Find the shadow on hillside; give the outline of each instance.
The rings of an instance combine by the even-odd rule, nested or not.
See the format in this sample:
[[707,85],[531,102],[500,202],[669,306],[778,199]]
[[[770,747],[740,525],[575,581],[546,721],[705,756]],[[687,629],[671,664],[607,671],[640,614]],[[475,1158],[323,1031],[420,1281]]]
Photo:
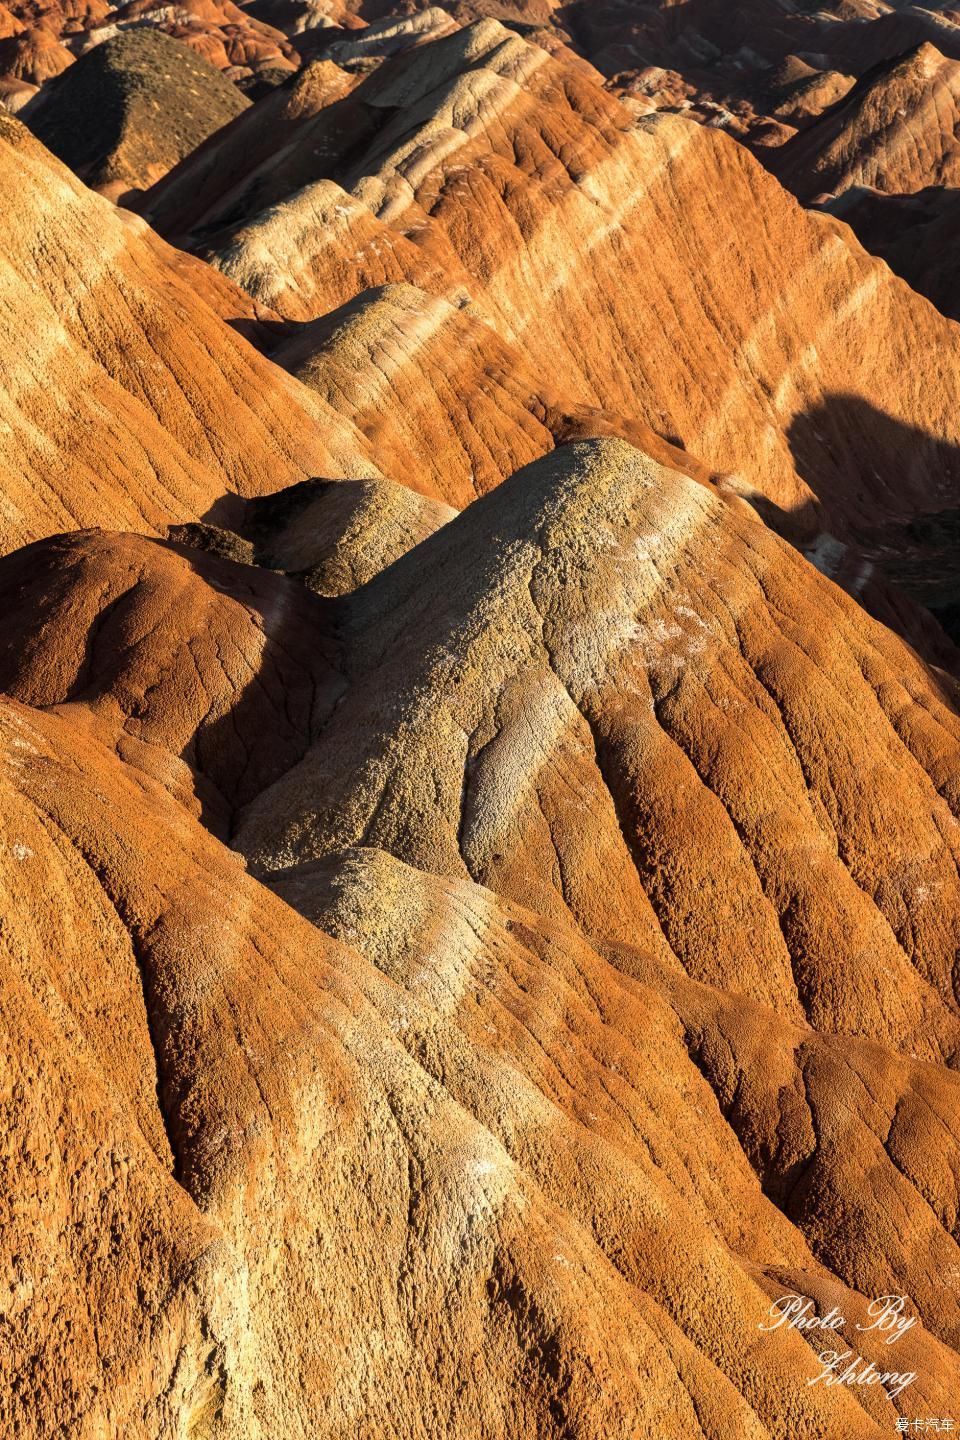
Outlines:
[[817,499],[802,515],[764,516],[771,525],[806,550],[817,545],[818,536],[810,536],[811,523],[857,552],[873,576],[881,577],[931,613],[956,644],[960,636],[960,446],[896,419],[859,397],[834,393],[812,410],[795,418],[787,434],[796,468]]
[[820,570],[856,598],[870,614],[906,639],[924,659],[960,677],[960,446],[897,420],[857,396],[834,394],[793,421],[787,434],[796,470],[813,494],[811,500],[790,510],[765,497],[753,494],[749,501],[766,524],[804,554]]
[[217,692],[210,694],[211,708],[223,707],[219,717],[202,721],[181,756],[193,771],[202,824],[228,844],[241,810],[301,760],[345,690],[336,631],[335,602],[319,597],[295,580],[249,563],[239,548],[235,556],[221,547],[225,532],[204,534],[210,525],[182,526],[195,534],[162,543],[189,562],[192,570],[223,602],[215,610],[209,627],[219,671]]
[[[855,598],[878,620],[904,637],[927,662],[960,676],[960,456],[960,447],[896,420],[858,397],[835,394],[791,423],[789,441],[795,465],[814,495],[807,504],[790,512],[758,496],[752,502],[763,520]],[[196,747],[199,769],[216,782],[228,813],[228,834],[240,809],[296,762],[317,737],[341,687],[343,662],[337,651],[337,602],[319,600],[296,580],[184,546],[178,548],[213,587],[249,606],[264,637],[260,664],[223,718],[206,728]],[[244,501],[225,494],[204,518],[209,523],[240,530]],[[946,673],[937,682],[944,703],[958,709],[958,688]]]

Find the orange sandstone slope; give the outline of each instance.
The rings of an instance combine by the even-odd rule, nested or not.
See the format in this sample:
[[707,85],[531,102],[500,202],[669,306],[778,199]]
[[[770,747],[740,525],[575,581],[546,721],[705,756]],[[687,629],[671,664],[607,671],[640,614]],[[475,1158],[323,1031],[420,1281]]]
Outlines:
[[309,595],[297,582],[175,545],[91,534],[46,541],[0,564],[0,587],[10,635],[0,665],[2,688],[30,706],[63,707],[127,764],[160,781],[268,875],[356,844],[374,845],[427,872],[474,880],[535,911],[571,917],[597,942],[637,943],[701,981],[752,996],[792,1021],[865,1036],[951,1062],[960,1039],[954,972],[958,938],[957,691],[737,503],[615,439],[576,442],[535,463],[443,525],[358,590],[334,602]]
[[[955,691],[737,503],[611,439],[569,445],[498,487],[351,596],[323,602],[289,579],[161,541],[94,533],[46,541],[0,562],[6,634],[0,709],[3,1020],[28,1109],[3,1131],[16,1213],[0,1238],[18,1329],[0,1357],[2,1423],[27,1433],[242,1436],[292,1433],[420,1436],[429,1423],[455,1436],[676,1436],[859,1440],[891,1432],[898,1415],[948,1412],[960,1378],[955,1229],[960,1083],[952,1070],[960,1029],[954,982],[960,747]],[[809,1387],[816,1354],[797,1333],[758,1333],[771,1299],[789,1289],[846,1315],[845,1343],[886,1369],[883,1345],[857,1330],[870,1295],[904,1292],[923,1321],[897,1351],[919,1380],[891,1402],[882,1390]],[[212,826],[252,860],[266,885],[209,831]]]
[[[419,510],[436,500],[462,509],[526,463],[573,439],[616,436],[627,440],[650,457],[724,493],[736,494],[739,487],[639,419],[570,401],[550,379],[539,378],[518,346],[505,341],[473,302],[443,300],[409,285],[385,285],[371,290],[271,345],[270,353],[366,437],[371,455],[392,479],[427,498],[421,505],[407,497],[401,508]],[[815,564],[851,591],[869,612],[893,627],[929,658],[956,672],[958,655],[929,611],[956,637],[960,598],[952,540],[956,524],[950,502],[950,446],[927,440],[930,470],[941,483],[927,499],[947,506],[928,520],[906,508],[897,519],[880,508],[871,527],[859,526],[852,546],[820,531],[807,551]],[[304,527],[313,523],[301,506],[305,491],[288,497],[299,516],[290,523],[299,537],[293,550],[273,547],[266,533],[288,502],[263,507],[263,522],[242,527],[257,549],[258,561],[303,574],[316,565]],[[921,440],[851,404],[846,412],[863,426],[872,455],[902,447],[905,461],[915,465]],[[308,582],[327,595],[352,587],[382,567],[386,552],[374,545],[380,566],[347,566],[353,584],[342,587],[328,567]],[[803,521],[763,503],[763,496],[752,496],[755,507],[798,540],[805,537]],[[798,438],[829,445],[817,413],[796,424]],[[378,481],[373,490],[384,499],[396,489]],[[335,502],[328,494],[323,505],[328,512]]]
[[[460,507],[560,441],[581,434],[622,433],[666,460],[680,455],[642,424],[569,401],[530,372],[519,353],[475,314],[407,286],[371,296],[274,344],[277,361],[307,382],[303,385],[263,358],[242,335],[271,332],[271,314],[217,271],[166,247],[141,221],[91,195],[18,124],[8,118],[0,135],[0,184],[12,199],[3,219],[8,303],[0,318],[8,359],[0,456],[4,493],[0,545],[5,550],[51,532],[94,524],[164,533],[169,523],[230,514],[223,497],[265,495],[312,477],[378,478],[382,473],[435,501]],[[446,378],[455,362],[461,370],[458,386]]]
[[907,194],[935,184],[954,188],[960,180],[960,61],[946,58],[929,43],[864,75],[844,101],[774,155],[774,169],[784,183],[806,203],[822,194],[838,195],[854,186],[867,186],[891,194]]
[[[272,345],[278,362],[304,379],[302,385],[258,354],[239,332],[264,335],[273,329],[270,313],[217,271],[166,247],[141,221],[91,195],[15,121],[7,120],[0,138],[0,178],[13,202],[5,213],[8,305],[0,321],[7,344],[6,430],[0,437],[0,466],[5,492],[0,544],[6,549],[57,530],[97,523],[164,533],[168,523],[230,513],[223,496],[268,494],[313,477],[378,477],[383,473],[434,500],[460,507],[563,439],[582,434],[621,433],[666,459],[680,455],[640,423],[570,402],[530,372],[520,355],[477,315],[407,286],[370,296]],[[461,380],[455,387],[447,378],[456,354]]]
[[[955,721],[926,670],[745,511],[718,545],[720,500],[613,441],[563,451],[447,524],[466,560],[465,594],[437,606],[449,567],[435,546],[431,564],[398,562],[340,611],[340,652],[316,646],[332,612],[290,581],[149,540],[52,540],[0,563],[0,577],[33,629],[4,656],[4,684],[34,704],[0,703],[3,1021],[29,1108],[4,1132],[19,1205],[2,1238],[18,1328],[1,1357],[4,1424],[41,1437],[65,1423],[83,1437],[110,1428],[132,1436],[423,1433],[423,1418],[457,1436],[676,1436],[867,1440],[919,1406],[946,1413],[960,1378],[960,1309],[942,1274],[956,1268],[957,1076],[864,1038],[886,1028],[911,1045],[910,1019],[924,1010],[927,1055],[956,1043],[956,1001],[919,976],[937,948],[920,886],[945,887],[934,844],[927,867],[903,880],[922,845],[932,779],[948,797],[956,776]],[[182,776],[213,756],[229,796],[266,783],[258,819],[288,800],[261,769],[278,696],[334,746],[338,714],[353,703],[361,753],[373,710],[394,718],[393,774],[363,848],[287,866],[266,888],[200,824]],[[873,1289],[901,1288],[923,1319],[897,1356],[921,1378],[893,1404],[882,1392],[808,1387],[816,1356],[797,1333],[759,1334],[769,1301],[786,1287],[846,1313],[845,1343],[882,1366],[879,1341],[854,1331]],[[651,922],[649,863],[630,838],[628,798],[615,864],[617,777],[656,746],[675,806],[646,791],[649,839],[680,918],[694,895],[703,927],[728,899],[729,949],[710,970]],[[852,707],[879,718],[883,692],[905,737],[866,726],[864,766],[879,785],[894,756],[901,773],[900,810],[873,901],[844,798],[824,788]],[[634,907],[629,946],[574,930],[553,879],[576,909],[587,815],[616,896]],[[445,791],[448,754],[435,740],[489,706],[462,791],[462,857],[424,839],[444,829],[422,798]],[[760,809],[761,786],[739,785],[753,818],[733,814],[720,716],[751,738],[750,766],[783,766],[783,787]],[[833,927],[837,964],[813,953],[794,986],[765,916],[792,890],[782,947],[816,911]],[[684,773],[682,715],[708,722],[712,792]],[[694,625],[702,647],[666,632],[656,581],[688,578],[675,624]],[[798,657],[807,600],[818,620],[819,694]],[[684,892],[684,871],[714,837],[715,889]],[[369,652],[380,643],[420,694],[417,716]],[[753,650],[783,607],[790,587],[795,656],[782,631],[767,659]],[[500,846],[497,895],[472,880],[486,834]],[[352,687],[332,714],[295,698],[331,692],[334,670]],[[884,939],[883,904],[905,907],[912,941]],[[822,770],[799,770],[814,757],[802,714],[815,703]],[[775,874],[764,848],[781,826],[793,833]],[[830,1035],[829,997],[840,985],[846,1034]],[[319,834],[312,781],[293,808]],[[550,918],[519,906],[519,893],[543,896]],[[432,776],[412,752],[433,741]],[[926,820],[948,830],[946,800]],[[751,592],[727,583],[737,561]]]
[[220,276],[170,250],[145,224],[89,192],[16,121],[0,116],[0,238],[5,264],[0,283],[4,383],[0,392],[0,551],[46,534],[89,524],[152,530],[174,519],[197,519],[228,494],[262,494],[308,476],[377,473],[364,455],[362,438],[286,374],[266,361],[228,320],[256,329],[257,307]]
[[[124,1433],[130,1437],[425,1434],[424,1423],[457,1437],[680,1437],[872,1440],[888,1432],[907,1401],[806,1385],[813,1354],[796,1332],[757,1333],[771,1298],[786,1283],[862,1322],[867,1301],[844,1285],[765,1196],[709,1083],[688,1056],[680,1016],[651,988],[622,978],[578,937],[468,885],[445,886],[376,855],[326,870],[328,925],[355,933],[354,949],[331,941],[268,892],[152,782],[134,776],[64,716],[3,702],[0,706],[4,799],[3,1029],[14,1060],[12,1091],[29,1102],[3,1131],[4,1169],[17,1204],[2,1237],[15,1331],[0,1357],[3,1426],[24,1435]],[[917,1369],[920,1404],[944,1410],[960,1376],[934,1316],[903,1345],[903,1362]],[[957,1081],[919,1072],[917,1101],[884,1089],[877,1103],[896,1106],[904,1141],[925,1136],[921,1099],[950,1106]],[[860,1108],[849,1121],[856,1164],[869,1160],[871,1115]],[[898,1195],[923,1236],[925,1201],[903,1180]],[[817,1061],[804,1053],[809,1101],[818,1104]],[[882,1346],[850,1331],[864,1357],[884,1363]],[[893,1162],[879,1162],[885,1185],[899,1185]],[[795,1138],[805,1144],[805,1111],[798,1107]]]
[[458,305],[470,294],[481,316],[572,404],[591,406],[638,420],[728,478],[729,488],[756,499],[770,520],[822,557],[856,541],[874,564],[889,545],[888,526],[908,548],[907,523],[917,513],[956,508],[960,334],[861,249],[844,225],[803,211],[750,154],[728,137],[673,115],[636,118],[583,71],[565,66],[490,20],[388,62],[347,96],[298,122],[289,112],[278,146],[271,140],[272,110],[255,106],[169,175],[148,197],[147,213],[164,233],[187,238],[251,294],[298,322],[325,313],[368,287],[404,280]]
[[[537,911],[570,914],[587,933],[671,951],[696,978],[753,995],[786,1015],[827,1029],[856,1031],[928,1055],[951,1059],[960,1033],[953,978],[958,935],[956,691],[742,508],[614,439],[569,445],[527,468],[446,525],[345,602],[348,691],[299,765],[246,806],[232,838],[263,875],[356,844],[375,845],[434,873],[467,876]],[[19,694],[33,700],[29,671]]]
[[372,288],[320,318],[295,329],[270,348],[270,357],[300,379],[367,438],[371,452],[392,479],[461,510],[522,466],[569,439],[615,434],[630,440],[644,451],[709,483],[714,477],[697,459],[665,440],[641,421],[568,400],[550,375],[537,375],[518,346],[509,343],[484,319],[480,307],[464,300],[457,304],[405,283]]

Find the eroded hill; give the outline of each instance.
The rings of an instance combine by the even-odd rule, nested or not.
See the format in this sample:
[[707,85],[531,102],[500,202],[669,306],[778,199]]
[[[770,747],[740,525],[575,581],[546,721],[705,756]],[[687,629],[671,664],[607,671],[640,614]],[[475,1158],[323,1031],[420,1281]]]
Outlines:
[[[152,187],[141,218],[92,193],[18,121],[0,118],[0,321],[5,385],[0,393],[0,1020],[4,1062],[0,1253],[9,1344],[0,1346],[0,1429],[37,1439],[254,1440],[284,1436],[584,1440],[877,1440],[917,1415],[950,1416],[960,1382],[960,987],[960,713],[956,523],[959,331],[829,216],[806,212],[753,152],[709,123],[710,105],[739,102],[744,139],[779,105],[784,154],[838,126],[865,165],[877,82],[862,74],[918,26],[951,56],[951,14],[855,3],[811,13],[764,6],[462,4],[264,4],[252,11],[199,4],[161,21],[202,48],[227,17],[232,58],[282,24],[290,81],[247,106]],[[904,1384],[813,1386],[821,1344],[763,1324],[785,1292],[843,1315],[836,1343]],[[874,1296],[899,1294],[916,1322],[893,1350],[867,1325]],[[47,27],[83,36],[109,19],[97,0]],[[0,19],[16,40],[39,29],[41,5]],[[153,12],[136,3],[114,17],[126,31]],[[652,80],[649,47],[678,68]]]

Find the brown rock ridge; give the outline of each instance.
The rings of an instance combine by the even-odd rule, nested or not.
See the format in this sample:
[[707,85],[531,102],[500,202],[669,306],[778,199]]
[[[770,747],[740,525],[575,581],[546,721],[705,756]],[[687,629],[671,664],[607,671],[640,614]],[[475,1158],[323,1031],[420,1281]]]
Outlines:
[[848,57],[848,69],[859,75],[886,61],[892,61],[925,44],[931,45],[942,54],[954,60],[960,59],[960,29],[955,12],[949,8],[937,9],[920,5],[906,4],[881,13],[867,25],[856,23],[836,28],[836,53]]
[[[473,312],[406,287],[367,297],[274,346],[278,360],[306,378],[314,394],[260,358],[225,319],[255,334],[267,313],[222,275],[170,250],[127,213],[108,210],[73,180],[12,121],[2,143],[16,205],[7,212],[11,307],[6,313],[7,343],[24,357],[8,399],[6,548],[67,525],[130,525],[164,533],[167,522],[202,518],[228,493],[263,494],[310,476],[376,477],[381,470],[433,500],[461,506],[555,444],[578,434],[623,433],[648,450],[707,474],[644,426],[562,400],[530,374],[517,352]],[[71,425],[50,418],[55,401],[49,385],[26,385],[29,373],[44,374],[54,357]],[[369,560],[323,582],[324,589],[370,577]],[[98,385],[112,416],[91,439]],[[388,553],[426,533],[403,522]],[[460,356],[462,384],[454,388],[445,377],[452,352]],[[54,265],[40,264],[37,254],[57,256]],[[469,380],[463,365],[467,354],[474,356]]]
[[842,103],[776,153],[776,174],[806,203],[823,194],[839,195],[853,186],[869,186],[885,193],[910,193],[932,185],[955,186],[960,178],[960,62],[945,57],[929,43],[863,77]]
[[[39,1436],[65,1424],[78,1434],[245,1436],[296,1432],[417,1435],[427,1413],[449,1434],[623,1437],[652,1429],[668,1437],[875,1437],[887,1432],[903,1402],[806,1385],[814,1357],[796,1332],[754,1336],[772,1296],[785,1282],[862,1319],[866,1301],[842,1285],[764,1195],[706,1080],[689,1060],[680,1022],[653,989],[625,979],[571,932],[501,903],[477,887],[432,881],[381,857],[345,857],[339,874],[326,867],[328,924],[355,933],[362,955],[329,939],[270,894],[151,781],[134,777],[67,717],[2,702],[3,769],[4,1007],[14,1087],[30,1104],[2,1134],[19,1204],[3,1237],[17,1332],[1,1356],[3,1424]],[[957,1385],[957,1358],[936,1336],[935,1325],[915,1330],[904,1354],[923,1376],[922,1401],[942,1409]],[[858,1349],[881,1362],[880,1348],[862,1336]],[[924,1213],[913,1190],[904,1188],[910,1215]]]
[[30,695],[38,705],[80,707],[93,731],[127,761],[163,783],[218,834],[228,835],[234,811],[302,758],[345,688],[330,616],[320,601],[302,587],[264,570],[229,563],[183,545],[167,545],[137,536],[88,531],[55,538],[26,548],[0,562],[9,621],[0,660],[0,690]]
[[228,70],[232,78],[241,79],[266,71],[280,70],[292,75],[298,67],[297,53],[282,33],[256,19],[243,7],[226,0],[179,0],[172,12],[156,0],[130,0],[111,13],[106,33],[95,28],[90,31],[89,44],[113,32],[113,28],[158,24],[175,38],[189,45],[219,69]]
[[[598,0],[577,0],[561,5],[490,0],[459,0],[447,7],[461,24],[492,16],[552,53],[582,56],[602,73],[613,92],[638,100],[644,109],[681,109],[701,123],[723,128],[760,150],[780,144],[841,98],[853,79],[923,44],[932,44],[952,59],[960,59],[960,31],[956,9],[887,4],[884,0],[829,0],[816,6],[781,6],[761,0],[732,7],[710,0],[632,0],[628,4]],[[363,17],[379,17],[398,8],[387,1],[361,2],[352,7]],[[791,89],[801,73],[807,82],[796,86],[794,109],[781,81],[792,73]],[[422,10],[431,0],[407,0],[404,11]]]
[[74,57],[59,41],[54,30],[44,23],[29,30],[25,29],[9,38],[0,39],[0,72],[4,77],[37,86],[65,71],[74,61]]
[[358,429],[392,479],[461,510],[525,464],[570,439],[614,434],[626,438],[654,457],[709,482],[714,478],[700,463],[641,423],[591,407],[567,403],[551,384],[538,380],[520,351],[484,321],[478,307],[466,302],[455,304],[403,283],[376,288],[311,323],[298,327],[270,349],[270,355]]
[[246,108],[248,103],[231,82],[189,48],[152,29],[139,29],[118,35],[85,54],[60,83],[47,85],[24,118],[41,141],[92,187],[117,195],[151,186],[210,134]]
[[25,28],[20,20],[5,6],[0,6],[0,38],[5,39],[20,33]]
[[152,191],[146,211],[161,230],[179,238],[192,231],[217,266],[265,303],[298,322],[348,302],[362,289],[402,280],[458,304],[469,292],[481,317],[520,352],[533,376],[548,376],[567,402],[632,418],[692,453],[813,554],[850,552],[850,565],[834,572],[855,591],[879,560],[892,525],[905,548],[913,514],[954,508],[957,483],[958,333],[860,249],[844,226],[804,213],[748,153],[721,134],[671,115],[636,119],[580,71],[568,69],[491,20],[387,63],[342,101],[310,111],[301,125],[290,112],[277,142],[255,106],[224,133],[221,180],[214,139]]
[[10,78],[0,79],[0,108],[14,115],[18,114],[39,92],[36,85]]
[[91,194],[14,119],[0,115],[0,240],[4,255],[0,341],[10,364],[0,404],[0,473],[3,479],[0,550],[60,530],[94,524],[154,531],[175,519],[197,519],[227,494],[260,495],[311,475],[377,474],[352,427],[326,411],[316,396],[265,360],[223,317],[255,325],[257,306],[212,271],[172,251],[140,220]]
[[255,562],[296,577],[321,596],[341,596],[359,587],[454,517],[456,510],[391,480],[310,481],[247,504],[243,529],[253,537]]
[[323,49],[324,57],[339,66],[362,71],[393,55],[452,32],[458,27],[448,11],[436,6],[430,6],[415,15],[390,15],[359,30],[348,31],[346,35],[326,42]]
[[[641,422],[587,406],[570,404],[549,385],[538,380],[517,347],[506,344],[470,303],[451,304],[402,284],[370,291],[319,320],[297,327],[269,352],[363,434],[379,466],[412,490],[462,509],[526,463],[573,439],[617,436],[627,440],[650,457],[727,493],[731,482]],[[948,505],[939,515],[881,522],[859,531],[860,545],[849,546],[822,532],[806,550],[810,559],[854,595],[873,614],[897,630],[928,657],[956,672],[958,657],[931,614],[956,638],[960,635],[960,588],[953,545],[960,528],[960,513]],[[321,593],[338,593],[374,573],[368,561],[382,553],[376,545],[359,568],[333,566],[320,582]],[[891,439],[915,460],[921,437],[901,435],[873,419],[872,444],[884,450]],[[816,415],[796,431],[817,446],[825,441]],[[946,447],[931,446],[931,470],[951,459]],[[849,400],[847,413],[869,428],[869,413]],[[393,487],[375,481],[371,489],[386,498]],[[298,533],[311,521],[303,514],[297,524]],[[333,511],[332,495],[323,503]]]
[[855,85],[854,77],[834,71],[821,71],[794,56],[789,56],[775,72],[770,84],[771,112],[773,118],[799,128],[811,123],[842,100]]
[[[259,357],[226,320],[254,334],[266,312],[218,272],[169,250],[139,221],[96,200],[11,120],[0,143],[13,205],[7,212],[10,308],[5,312],[6,342],[22,358],[8,394],[9,426],[0,453],[6,488],[5,548],[69,525],[129,525],[165,534],[168,521],[196,520],[219,506],[226,493],[264,494],[311,476],[377,477],[381,470],[440,504],[461,506],[555,444],[578,434],[622,433],[661,457],[709,474],[641,425],[565,402],[529,374],[520,356],[474,313],[406,287],[367,297],[275,346],[277,359],[307,379],[308,390]],[[427,532],[413,515],[418,503],[393,495],[399,527],[389,541],[375,537],[370,515],[363,523],[371,537],[368,559],[342,563],[333,555],[331,534],[345,555],[341,520],[326,539],[305,537],[310,557],[300,568],[317,567],[326,544],[332,567],[321,589],[348,589]],[[55,364],[63,402],[56,401],[49,384],[30,382]],[[461,384],[455,387],[444,377],[453,352],[461,359]],[[100,404],[109,408],[110,426],[99,426]],[[463,362],[473,355],[469,384]]]
[[[618,440],[568,446],[519,474],[438,531],[347,602],[348,692],[299,766],[248,806],[232,840],[263,873],[357,844],[376,845],[432,873],[469,877],[542,913],[570,913],[588,935],[641,943],[664,957],[673,952],[696,979],[741,990],[795,1020],[807,1016],[819,1029],[848,1029],[933,1056],[953,1056],[958,1033],[954,988],[957,725],[952,690],[748,514],[726,505],[701,484],[649,462]],[[811,713],[808,697],[822,685],[825,709]]]
[[[119,7],[93,0],[12,0],[10,10],[23,26],[24,43],[34,43],[34,37],[50,36],[66,56],[66,62],[121,33],[144,27],[159,30],[184,43],[217,68],[228,71],[231,79],[244,82],[256,74],[279,70],[291,75],[299,64],[297,53],[282,33],[256,19],[245,7],[233,4],[231,0],[179,0],[175,6],[160,4],[155,0],[131,0]],[[0,49],[0,74],[12,73],[9,60]],[[39,74],[36,83],[41,83],[58,70]],[[49,48],[48,39],[38,42]]]

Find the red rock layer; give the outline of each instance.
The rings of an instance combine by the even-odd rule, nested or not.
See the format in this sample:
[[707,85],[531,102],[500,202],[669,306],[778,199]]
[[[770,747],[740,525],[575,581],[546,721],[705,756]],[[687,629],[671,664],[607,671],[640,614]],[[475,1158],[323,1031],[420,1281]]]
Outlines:
[[483,318],[565,402],[628,417],[690,452],[861,596],[885,548],[914,547],[905,529],[915,511],[936,513],[951,503],[958,474],[958,333],[858,246],[844,226],[803,212],[746,150],[718,132],[671,115],[636,118],[581,71],[563,65],[488,21],[402,56],[333,105],[306,104],[303,119],[280,97],[247,113],[157,186],[146,205],[153,223],[181,240],[192,231],[214,263],[246,289],[296,322],[325,313],[369,287],[402,280],[459,305],[469,294]]
[[[453,1434],[729,1437],[879,1437],[915,1408],[947,1413],[957,1385],[956,1239],[958,1082],[948,1068],[960,1029],[951,975],[958,727],[954,693],[751,515],[614,440],[570,446],[497,488],[352,597],[327,607],[289,580],[153,541],[93,534],[49,542],[0,563],[10,631],[0,708],[3,1006],[15,1091],[30,1102],[2,1132],[19,1205],[6,1232],[16,1343],[1,1354],[3,1423],[47,1435],[57,1423],[143,1435],[311,1431],[416,1435],[426,1413]],[[907,1292],[922,1319],[896,1353],[921,1378],[893,1404],[882,1390],[809,1387],[816,1356],[796,1332],[758,1333],[772,1299],[788,1288],[845,1314],[844,1342],[880,1366],[889,1358],[877,1338],[857,1331],[872,1292]],[[189,786],[213,777],[225,797],[258,792],[233,840],[271,872],[273,894],[202,826]],[[271,785],[272,763],[295,768]]]
[[0,221],[6,268],[1,278],[0,341],[12,364],[0,403],[0,472],[3,476],[0,549],[7,550],[42,535],[91,523],[154,530],[174,519],[198,517],[231,492],[256,495],[313,474],[377,473],[359,457],[354,431],[325,410],[314,395],[261,357],[220,315],[254,323],[255,306],[203,267],[171,252],[141,221],[93,195],[58,164],[16,120],[0,117],[0,188],[7,200]]
[[668,464],[678,465],[708,484],[714,477],[699,462],[662,438],[641,422],[568,401],[548,383],[539,380],[518,349],[504,341],[472,304],[456,305],[408,285],[390,285],[364,292],[354,301],[294,331],[269,353],[357,428],[392,479],[461,510],[524,464],[572,438],[618,434]]

